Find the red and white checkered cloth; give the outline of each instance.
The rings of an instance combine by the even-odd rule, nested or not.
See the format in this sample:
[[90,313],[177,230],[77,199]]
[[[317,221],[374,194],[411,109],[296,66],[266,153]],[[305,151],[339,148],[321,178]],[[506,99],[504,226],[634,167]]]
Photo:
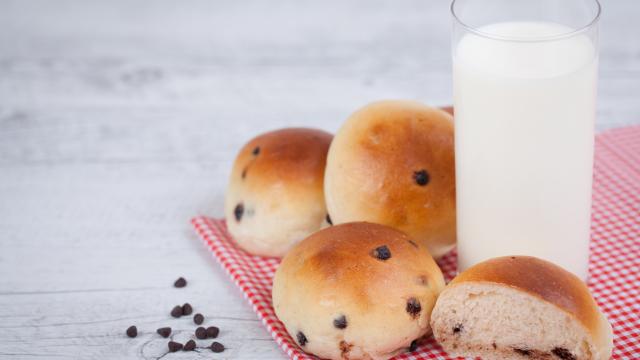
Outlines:
[[[608,131],[596,136],[596,146],[592,220],[592,232],[589,287],[597,302],[612,324],[615,336],[613,359],[640,359],[640,125]],[[195,229],[215,258],[242,292],[277,343],[291,359],[316,359],[300,349],[288,334],[280,321],[275,316],[271,301],[272,278],[279,263],[278,259],[252,256],[237,247],[227,231],[224,220],[200,216],[192,220]],[[414,352],[399,355],[394,359],[406,359],[417,360],[450,358],[431,337]],[[456,268],[456,255],[453,251],[438,262],[448,282],[454,276]]]

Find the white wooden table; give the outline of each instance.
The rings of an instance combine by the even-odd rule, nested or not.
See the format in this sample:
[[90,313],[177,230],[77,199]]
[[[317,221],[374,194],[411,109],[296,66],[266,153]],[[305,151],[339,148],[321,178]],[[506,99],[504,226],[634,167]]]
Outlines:
[[[188,302],[207,317],[206,323],[222,328],[219,340],[229,349],[220,355],[208,351],[168,354],[165,359],[206,358],[277,359],[283,356],[241,296],[193,234],[188,220],[195,214],[222,215],[223,195],[232,158],[243,142],[262,131],[290,125],[312,126],[335,131],[353,109],[380,98],[412,98],[436,105],[451,102],[448,1],[305,1],[293,0],[263,1],[15,1],[0,1],[0,359],[69,358],[97,359],[160,358],[166,353],[166,341],[155,334],[156,327],[172,326],[177,342],[186,340],[195,327],[190,319],[172,319],[168,314],[173,305]],[[639,2],[629,0],[603,1],[601,73],[598,130],[640,122],[640,40]],[[174,289],[171,284],[180,274],[190,281],[185,289]],[[123,335],[130,324],[138,325],[139,336],[132,340]]]

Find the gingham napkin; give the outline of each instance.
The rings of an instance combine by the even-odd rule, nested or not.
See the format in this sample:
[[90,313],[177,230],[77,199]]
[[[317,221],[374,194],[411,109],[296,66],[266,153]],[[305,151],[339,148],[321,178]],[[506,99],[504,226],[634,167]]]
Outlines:
[[[640,126],[616,129],[596,136],[595,170],[593,196],[591,256],[589,265],[590,277],[588,285],[597,302],[612,324],[615,336],[613,359],[640,359]],[[291,359],[316,359],[300,349],[288,334],[280,321],[275,316],[271,301],[272,278],[279,263],[278,259],[252,256],[237,247],[228,232],[224,220],[201,216],[192,219],[193,225],[206,246],[242,292],[277,343]],[[448,355],[430,338],[414,352],[398,355],[394,359],[422,360],[427,359],[449,359]],[[454,276],[456,267],[456,255],[454,250],[438,262],[448,282]]]

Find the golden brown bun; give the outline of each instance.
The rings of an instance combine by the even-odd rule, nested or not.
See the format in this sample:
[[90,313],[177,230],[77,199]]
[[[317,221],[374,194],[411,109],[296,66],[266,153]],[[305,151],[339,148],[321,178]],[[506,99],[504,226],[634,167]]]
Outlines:
[[450,250],[456,241],[455,196],[454,132],[451,115],[442,110],[409,101],[381,101],[370,104],[353,114],[346,122],[336,135],[329,151],[325,176],[325,193],[329,214],[335,224],[354,221],[367,221],[383,224],[402,230],[422,244],[426,245],[436,258]]
[[313,232],[319,230],[327,214],[324,200],[323,183],[326,158],[332,135],[320,130],[301,128],[288,128],[265,133],[251,140],[241,149],[235,160],[225,200],[225,213],[229,230],[238,244],[252,254],[268,256],[283,256],[293,243],[301,240]]
[[[412,342],[428,333],[430,312],[444,284],[442,273],[425,247],[416,244],[404,233],[382,225],[359,222],[333,226],[315,233],[295,246],[285,257],[275,275],[273,290],[273,303],[277,315],[293,338],[306,351],[324,358],[341,359],[346,356],[351,359],[370,358],[388,358],[400,351],[406,351]],[[335,327],[334,320],[344,317],[344,328]],[[385,245],[388,253],[375,251]],[[306,341],[301,342],[299,333],[303,334]]]

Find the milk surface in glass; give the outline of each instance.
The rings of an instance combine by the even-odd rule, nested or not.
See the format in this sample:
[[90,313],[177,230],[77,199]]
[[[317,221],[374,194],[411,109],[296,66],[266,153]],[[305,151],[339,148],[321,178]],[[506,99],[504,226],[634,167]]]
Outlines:
[[519,38],[519,41],[498,40],[471,33],[465,34],[454,48],[454,87],[459,271],[488,258],[505,255],[531,255],[552,261],[584,279],[587,275],[590,228],[590,218],[597,69],[597,52],[588,36],[580,35],[544,41],[521,41],[570,33],[572,29],[557,24],[540,22],[504,22],[481,27],[478,31],[504,37]]

